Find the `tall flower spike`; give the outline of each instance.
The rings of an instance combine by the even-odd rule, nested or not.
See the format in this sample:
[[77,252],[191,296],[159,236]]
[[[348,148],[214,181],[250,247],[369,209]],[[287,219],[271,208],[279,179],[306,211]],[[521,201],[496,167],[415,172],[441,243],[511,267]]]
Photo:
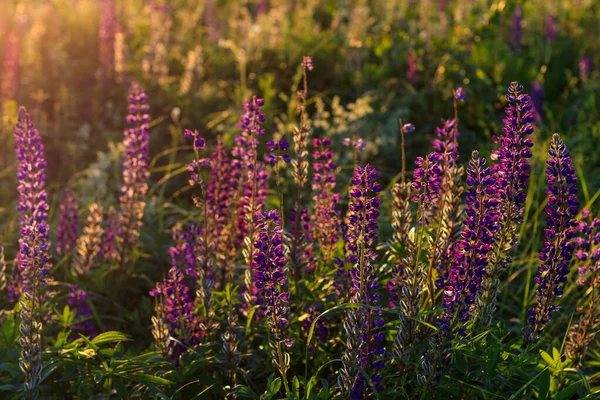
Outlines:
[[36,397],[42,372],[42,363],[41,354],[44,306],[44,289],[49,275],[48,238],[49,233],[47,194],[45,190],[46,182],[44,148],[40,135],[24,107],[20,107],[14,133],[16,154],[18,162],[17,172],[19,199],[18,206],[20,231],[18,265],[14,266],[20,270],[21,282],[21,309],[20,342],[22,349],[20,367],[25,376],[25,387],[28,398]]
[[523,87],[516,82],[511,82],[506,97],[508,104],[505,111],[504,126],[502,133],[492,138],[499,146],[491,155],[493,163],[491,167],[497,183],[498,197],[500,201],[500,229],[496,234],[494,250],[490,257],[490,263],[487,276],[484,280],[482,293],[477,302],[476,312],[479,316],[479,322],[482,327],[487,327],[491,323],[496,304],[500,274],[511,263],[510,250],[518,246],[519,240],[519,226],[522,222],[530,172],[530,165],[528,159],[532,157],[531,150],[533,144],[531,136],[534,130],[531,124],[534,120],[533,109],[530,96],[522,93]]
[[440,321],[441,327],[446,330],[452,330],[460,323],[464,323],[469,319],[470,309],[481,287],[482,279],[486,276],[489,259],[489,254],[493,248],[495,234],[499,228],[498,189],[490,168],[486,166],[486,158],[481,158],[478,152],[474,151],[467,170],[467,181],[468,189],[466,193],[466,217],[461,235],[462,239],[457,242],[449,278],[449,283],[444,292],[444,307],[446,311]]
[[274,209],[263,212],[259,212],[255,215],[258,233],[254,242],[255,251],[253,260],[254,280],[259,297],[255,298],[255,302],[261,301],[261,309],[264,315],[268,320],[274,339],[271,345],[273,349],[273,363],[280,373],[286,388],[286,392],[289,392],[286,374],[290,364],[289,355],[283,350],[283,346],[290,347],[292,342],[288,335],[289,321],[289,294],[286,290],[288,285],[285,248],[283,241],[280,215]]
[[138,245],[140,232],[145,206],[144,198],[148,189],[149,169],[149,127],[150,117],[148,113],[149,109],[147,102],[148,98],[142,86],[134,81],[130,86],[128,100],[129,104],[127,122],[133,126],[124,131],[124,142],[125,148],[123,166],[123,181],[120,198],[120,231],[117,239],[119,260],[123,262],[127,253]]
[[413,181],[412,185],[414,190],[412,201],[419,205],[420,213],[418,222],[423,225],[428,225],[432,217],[435,213],[441,196],[442,178],[443,170],[439,163],[442,157],[441,153],[435,152],[431,152],[425,159],[418,157],[415,162],[417,166],[413,173]]
[[262,127],[265,117],[261,110],[264,104],[263,99],[254,96],[251,100],[245,103],[239,126],[243,133],[235,139],[238,147],[234,148],[232,154],[240,158],[241,168],[247,172],[240,176],[240,185],[243,189],[239,204],[239,213],[238,230],[243,238],[245,246],[243,253],[247,268],[244,279],[245,289],[244,295],[245,305],[249,305],[256,296],[256,289],[254,285],[254,275],[253,264],[255,249],[253,244],[256,238],[255,214],[262,209],[267,194],[265,187],[268,175],[264,168],[263,164],[258,162],[257,148],[259,143],[259,137],[265,136],[265,131]]
[[480,157],[478,152],[474,151],[467,170],[466,213],[460,240],[456,242],[447,285],[444,290],[443,305],[444,311],[438,320],[439,332],[432,340],[433,345],[423,356],[422,370],[419,378],[426,381],[431,378],[438,380],[441,372],[447,364],[451,344],[456,335],[466,335],[465,324],[471,317],[471,308],[480,290],[483,278],[486,276],[490,253],[494,242],[494,235],[499,227],[498,220],[499,216],[496,183],[489,167],[486,167],[486,160]]
[[319,245],[319,249],[321,253],[322,264],[326,266],[331,262],[333,254],[341,232],[341,212],[338,205],[341,199],[339,193],[335,193],[336,183],[336,166],[333,160],[334,154],[331,148],[331,141],[328,137],[320,139],[316,138],[312,140],[314,149],[312,155],[314,161],[313,166],[314,173],[312,181],[314,212],[312,216],[312,229],[311,234]]
[[78,208],[76,199],[73,197],[73,193],[68,189],[63,192],[61,203],[59,207],[60,211],[59,216],[59,222],[57,238],[57,245],[56,249],[58,254],[61,255],[68,254],[75,247],[78,235]]
[[555,132],[551,142],[546,165],[548,203],[546,209],[548,217],[547,226],[544,232],[544,246],[539,257],[542,263],[538,268],[539,275],[534,279],[538,287],[536,293],[536,307],[529,310],[528,327],[524,329],[524,341],[527,346],[538,341],[545,327],[551,319],[553,312],[559,308],[555,303],[556,299],[563,295],[563,285],[570,270],[569,263],[573,254],[574,244],[571,240],[576,234],[577,221],[573,218],[577,213],[578,205],[576,179],[571,157],[559,135]]
[[354,398],[370,398],[373,394],[373,390],[361,372],[354,370],[351,365],[360,366],[369,376],[376,390],[381,390],[382,376],[378,373],[385,365],[380,358],[384,352],[383,343],[386,335],[380,331],[384,324],[378,304],[381,297],[378,292],[379,283],[371,262],[377,257],[373,249],[378,237],[379,199],[376,194],[382,189],[376,181],[378,176],[377,171],[368,164],[363,168],[359,166],[355,169],[350,190],[349,221],[347,237],[348,256],[347,261],[354,266],[351,272],[351,302],[365,305],[369,308],[348,311],[348,320],[345,324],[345,329],[348,336],[346,350],[343,357],[344,365],[338,381],[344,395]]
[[581,366],[587,351],[597,334],[597,328],[600,324],[600,317],[597,312],[597,300],[600,287],[600,218],[594,218],[588,209],[584,209],[581,213],[582,218],[577,227],[577,236],[574,241],[576,247],[575,256],[577,261],[579,276],[577,286],[583,286],[585,290],[590,292],[587,305],[578,307],[577,311],[582,312],[578,323],[573,324],[569,333],[565,351],[569,358],[574,360],[575,369]]
[[[166,343],[157,343],[157,347],[165,352],[170,359],[177,361],[179,356],[191,346],[197,345],[204,336],[199,320],[194,314],[194,300],[190,288],[186,283],[184,276],[178,268],[172,267],[163,282],[157,284],[156,288],[150,291],[150,295],[157,298],[157,314],[153,320],[155,326],[154,335],[157,340],[166,340]],[[163,335],[165,328],[169,335]]]
[[103,211],[102,206],[98,203],[92,203],[89,207],[89,212],[82,235],[78,238],[76,246],[77,250],[73,260],[72,267],[75,274],[82,275],[89,273],[95,262],[97,257],[103,250],[103,239],[105,239],[105,231],[102,224],[103,220]]

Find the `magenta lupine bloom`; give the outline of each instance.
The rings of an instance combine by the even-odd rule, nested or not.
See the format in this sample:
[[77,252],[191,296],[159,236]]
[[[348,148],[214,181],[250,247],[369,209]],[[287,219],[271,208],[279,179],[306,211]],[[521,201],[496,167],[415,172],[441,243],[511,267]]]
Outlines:
[[572,241],[576,234],[577,221],[573,217],[577,214],[578,204],[575,171],[572,165],[572,160],[566,146],[558,134],[554,134],[551,143],[546,164],[548,204],[546,210],[548,217],[547,226],[544,232],[544,246],[539,257],[542,263],[538,268],[539,275],[535,279],[538,288],[536,292],[537,307],[529,309],[529,327],[524,330],[525,343],[530,344],[537,340],[552,317],[552,313],[558,309],[555,300],[563,294],[563,285],[570,270],[569,265],[575,247]]
[[448,165],[454,165],[458,160],[458,142],[459,132],[456,128],[456,121],[453,119],[447,120],[441,119],[442,126],[436,127],[436,135],[439,137],[432,141],[432,145],[435,151],[441,155]]
[[37,286],[44,285],[49,272],[48,243],[49,228],[48,223],[48,211],[47,194],[45,190],[46,181],[44,147],[40,136],[25,108],[21,107],[18,113],[18,118],[14,133],[15,141],[15,150],[18,163],[17,172],[19,199],[17,210],[19,214],[20,235],[19,244],[18,267],[21,278],[21,282],[14,284],[15,290],[18,285],[20,289],[31,293],[33,283]]
[[78,236],[78,207],[77,202],[71,191],[67,189],[63,193],[60,206],[58,231],[57,240],[57,252],[60,256],[68,253],[75,247]]
[[432,216],[435,214],[441,195],[443,171],[440,162],[442,155],[437,152],[432,152],[424,159],[418,156],[415,162],[417,166],[413,173],[413,181],[412,185],[416,192],[412,197],[412,201],[421,205],[423,212],[422,219],[418,223],[428,225]]
[[200,322],[194,313],[194,299],[193,294],[186,282],[183,274],[178,268],[172,267],[169,271],[168,276],[164,279],[162,283],[157,283],[156,288],[150,291],[150,295],[158,300],[162,304],[161,309],[164,315],[168,332],[166,347],[169,358],[175,360],[190,347],[197,345],[204,336],[204,331],[202,330]]
[[[490,168],[486,166],[486,158],[481,158],[478,152],[474,150],[467,171],[466,211],[466,217],[460,239],[456,244],[447,286],[444,291],[444,299],[443,304],[445,311],[439,322],[442,329],[447,332],[453,332],[459,323],[464,323],[469,319],[470,309],[481,287],[482,280],[486,274],[489,261],[489,254],[493,248],[495,234],[500,227],[499,222],[499,210],[498,189]],[[458,333],[464,333],[459,327]]]
[[592,70],[592,59],[589,57],[581,57],[579,60],[579,77],[584,81],[588,79]]
[[7,39],[3,60],[0,90],[0,101],[15,100],[19,84],[20,70],[21,38],[18,32],[11,32]]
[[199,132],[195,129],[194,131],[186,129],[184,135],[186,139],[193,139],[193,147],[196,157],[194,160],[187,164],[187,171],[190,172],[190,178],[189,182],[190,186],[198,185],[201,189],[203,197],[205,195],[206,187],[201,174],[202,169],[207,168],[211,168],[211,163],[209,158],[200,158],[199,152],[206,149],[206,142],[204,138],[200,136]]
[[[383,343],[386,335],[380,331],[384,324],[380,309],[376,308],[381,298],[376,274],[371,263],[377,256],[373,249],[378,237],[378,224],[380,199],[377,195],[381,189],[376,180],[378,176],[377,172],[370,164],[363,167],[358,166],[354,172],[350,194],[349,219],[347,237],[347,262],[353,265],[351,273],[351,302],[366,305],[375,308],[353,310],[349,312],[349,322],[346,327],[348,338],[348,345],[344,356],[346,360],[359,366],[368,373],[376,389],[380,391],[382,378],[378,371],[385,366],[381,358],[384,352]],[[366,398],[372,396],[372,390],[364,376],[359,371],[352,371],[345,367],[340,373],[340,384],[343,390],[353,398]]]
[[253,256],[253,262],[254,280],[258,295],[253,301],[258,302],[260,298],[262,314],[266,317],[277,342],[285,342],[289,347],[292,343],[287,334],[289,313],[289,294],[286,290],[288,285],[287,280],[288,270],[286,264],[286,258],[282,235],[281,220],[277,211],[270,210],[263,212],[258,212],[255,217],[258,231],[254,244],[256,251]]
[[307,71],[312,71],[314,68],[313,60],[311,56],[304,56],[301,64],[302,68],[309,70]]
[[314,206],[314,213],[312,217],[312,229],[311,234],[318,243],[323,259],[324,264],[327,264],[331,259],[335,247],[341,233],[341,213],[338,205],[340,201],[340,194],[335,192],[336,182],[336,166],[333,160],[334,154],[331,148],[331,140],[328,138],[317,139],[316,137],[313,141],[314,150],[312,154],[313,160],[313,179],[312,188],[314,192],[313,202]]
[[111,74],[114,69],[115,47],[115,43],[116,23],[115,0],[101,0],[100,20],[99,31],[99,58],[101,69],[101,74],[103,78]]
[[545,32],[545,36],[550,42],[554,42],[556,40],[558,32],[558,25],[556,16],[552,14],[548,14],[547,18],[546,19]]
[[[533,109],[530,96],[522,93],[523,87],[514,81],[509,87],[506,98],[509,103],[505,110],[504,127],[501,134],[492,138],[495,143],[499,144],[499,148],[493,151],[491,157],[493,161],[492,168],[497,184],[501,210],[500,222],[504,229],[509,229],[506,243],[513,247],[517,245],[518,241],[516,226],[523,221],[523,216],[527,187],[529,183],[530,167],[528,160],[532,156],[531,151],[533,144],[531,136],[534,130],[531,124],[534,120]],[[505,262],[510,263],[510,257]]]
[[96,327],[93,321],[91,320],[92,316],[92,311],[90,307],[87,303],[88,297],[85,291],[79,289],[78,285],[73,285],[70,289],[68,298],[67,299],[67,303],[71,309],[76,311],[77,319],[82,321],[76,323],[71,326],[72,331],[85,336],[91,339],[97,335],[96,331]]
[[127,121],[132,127],[125,130],[124,135],[124,142],[125,148],[123,166],[123,183],[120,198],[120,231],[118,237],[119,253],[122,258],[125,253],[138,245],[140,230],[145,207],[144,198],[148,189],[149,169],[149,126],[150,118],[149,113],[148,98],[142,86],[138,82],[133,82],[129,88]]
[[461,101],[466,101],[467,98],[464,92],[462,87],[458,87],[454,94],[456,100]]

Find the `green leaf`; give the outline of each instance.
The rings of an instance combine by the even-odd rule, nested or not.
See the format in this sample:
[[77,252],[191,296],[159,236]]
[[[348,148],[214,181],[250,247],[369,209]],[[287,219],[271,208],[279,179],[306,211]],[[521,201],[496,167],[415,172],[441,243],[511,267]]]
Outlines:
[[108,332],[102,333],[95,337],[91,342],[96,345],[100,345],[108,343],[116,342],[121,341],[127,341],[131,340],[128,336],[123,333],[115,331]]
[[261,398],[258,394],[248,387],[243,385],[239,385],[234,388],[234,392],[238,397],[247,398],[255,400],[259,400]]
[[548,365],[553,366],[554,364],[554,359],[546,352],[542,350],[540,350],[540,354],[543,359]]
[[577,381],[564,389],[553,398],[555,400],[569,400],[575,395],[582,384],[582,381]]
[[550,387],[550,380],[551,378],[550,371],[547,369],[543,371],[539,377],[538,382],[537,389],[538,387],[538,396],[539,400],[545,400],[547,399]]
[[121,375],[125,378],[130,379],[142,384],[151,385],[170,385],[175,383],[171,381],[157,376],[141,373],[132,373],[134,374]]

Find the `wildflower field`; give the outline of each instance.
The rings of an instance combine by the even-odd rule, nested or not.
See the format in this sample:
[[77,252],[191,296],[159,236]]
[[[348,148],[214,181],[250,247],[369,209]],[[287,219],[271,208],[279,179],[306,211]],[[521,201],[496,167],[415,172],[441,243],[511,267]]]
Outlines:
[[600,399],[600,19],[600,2],[590,0],[0,0],[0,399],[591,399]]

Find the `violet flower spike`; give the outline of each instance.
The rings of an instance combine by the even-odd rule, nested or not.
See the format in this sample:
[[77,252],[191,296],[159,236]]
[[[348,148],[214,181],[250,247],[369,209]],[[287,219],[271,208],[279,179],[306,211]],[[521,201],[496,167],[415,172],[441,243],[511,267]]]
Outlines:
[[42,369],[41,347],[43,343],[44,288],[50,273],[48,252],[49,248],[48,239],[49,234],[47,194],[45,190],[46,181],[44,147],[40,136],[25,108],[20,107],[14,132],[16,157],[18,163],[17,172],[19,199],[17,210],[19,214],[18,220],[20,227],[19,252],[13,270],[20,281],[12,283],[11,291],[15,296],[18,289],[21,293],[21,321],[20,330],[21,334],[19,342],[22,346],[20,368],[24,374],[27,397],[35,398],[39,394],[38,385],[41,379]]
[[544,246],[539,257],[542,263],[538,268],[539,275],[534,279],[537,285],[536,298],[537,305],[529,310],[528,326],[524,331],[524,341],[527,346],[540,339],[545,327],[552,318],[552,314],[559,308],[555,300],[563,295],[563,285],[570,270],[569,263],[573,255],[575,244],[571,241],[575,236],[578,223],[574,218],[578,208],[576,178],[570,155],[559,135],[554,133],[548,153],[546,173],[548,185],[546,191],[548,198],[548,204],[545,210],[548,216],[547,227],[544,231]]
[[73,197],[73,193],[68,189],[63,192],[60,206],[59,204],[59,221],[57,239],[57,245],[56,249],[58,254],[62,256],[69,253],[75,248],[78,235],[78,208],[76,199]]
[[127,122],[133,126],[124,131],[124,142],[125,148],[123,166],[123,184],[121,189],[119,218],[121,227],[117,239],[118,254],[121,262],[125,260],[126,252],[137,246],[139,242],[140,230],[143,224],[142,218],[144,214],[145,204],[144,198],[148,189],[148,181],[150,176],[149,167],[149,126],[150,118],[149,114],[148,97],[140,84],[134,81],[129,88],[128,103],[129,101]]
[[359,365],[370,377],[377,391],[381,390],[382,376],[378,373],[384,366],[384,362],[380,359],[384,352],[383,343],[386,335],[380,331],[384,323],[381,317],[381,311],[377,306],[381,298],[377,276],[371,263],[377,257],[373,247],[376,243],[377,237],[380,198],[376,196],[381,189],[376,181],[378,174],[374,168],[367,164],[364,168],[359,166],[355,170],[350,191],[349,220],[347,238],[347,262],[353,265],[351,273],[351,302],[365,305],[371,308],[348,312],[349,321],[345,326],[348,338],[347,348],[343,358],[348,362],[340,372],[339,383],[343,392],[353,398],[369,398],[372,394],[372,389],[361,372],[351,370],[348,365]]

